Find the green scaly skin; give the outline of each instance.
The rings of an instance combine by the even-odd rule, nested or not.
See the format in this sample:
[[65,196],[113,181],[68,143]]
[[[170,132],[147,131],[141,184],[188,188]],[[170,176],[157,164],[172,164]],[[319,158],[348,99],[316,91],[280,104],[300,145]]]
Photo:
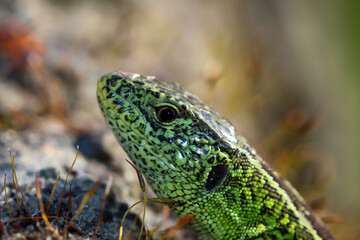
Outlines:
[[[159,197],[173,200],[168,206],[180,217],[190,215],[194,217],[190,223],[201,239],[335,239],[322,222],[314,215],[301,197],[291,185],[280,177],[261,159],[242,137],[236,137],[234,127],[214,110],[200,101],[196,96],[177,84],[156,79],[155,77],[123,72],[113,72],[102,77],[98,82],[97,96],[100,107],[108,125],[136,167],[140,169],[151,187]],[[170,108],[170,121],[166,118]]]

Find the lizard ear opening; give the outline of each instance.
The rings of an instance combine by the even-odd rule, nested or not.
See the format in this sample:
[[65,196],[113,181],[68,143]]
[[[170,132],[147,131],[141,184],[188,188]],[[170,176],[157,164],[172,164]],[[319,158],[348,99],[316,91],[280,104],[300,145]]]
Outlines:
[[205,186],[206,190],[210,190],[209,191],[213,189],[220,184],[228,172],[228,167],[225,165],[218,165],[213,167],[208,176],[207,181]]

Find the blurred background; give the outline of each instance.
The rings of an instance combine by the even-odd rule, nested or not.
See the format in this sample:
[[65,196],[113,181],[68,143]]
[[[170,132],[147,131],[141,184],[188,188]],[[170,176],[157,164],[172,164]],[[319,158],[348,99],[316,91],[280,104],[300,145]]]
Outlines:
[[[182,84],[220,112],[235,125],[239,134],[245,136],[265,160],[293,184],[316,211],[339,239],[360,239],[360,146],[360,66],[360,4],[333,0],[320,2],[308,1],[245,1],[230,0],[226,1],[106,0],[101,1],[89,0],[0,0],[0,135],[10,130],[20,135],[30,131],[37,134],[54,134],[70,136],[74,144],[79,144],[83,157],[107,162],[118,166],[120,182],[128,182],[132,188],[124,187],[123,191],[137,192],[123,195],[122,200],[131,204],[142,198],[135,173],[124,161],[125,155],[106,126],[98,108],[95,96],[97,79],[107,72],[121,70],[155,76]],[[104,145],[106,155],[99,155],[87,149],[90,143]],[[150,218],[146,223],[152,225]]]

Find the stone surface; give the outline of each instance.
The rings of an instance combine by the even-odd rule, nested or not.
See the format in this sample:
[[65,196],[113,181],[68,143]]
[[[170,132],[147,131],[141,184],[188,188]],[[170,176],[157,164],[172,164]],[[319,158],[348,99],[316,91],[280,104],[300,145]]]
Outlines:
[[[2,184],[0,190],[0,203],[2,214],[1,222],[9,222],[2,229],[0,236],[9,239],[18,239],[21,235],[33,239],[42,239],[47,236],[56,237],[45,226],[41,220],[38,228],[36,217],[39,213],[39,201],[36,195],[35,180],[35,174],[39,171],[41,193],[45,208],[47,208],[57,175],[60,175],[47,216],[54,227],[62,233],[66,226],[62,221],[52,219],[51,216],[56,216],[65,181],[66,175],[76,154],[76,150],[71,143],[75,140],[63,135],[46,134],[40,135],[34,132],[26,132],[20,135],[11,130],[0,132],[0,175]],[[86,195],[96,184],[96,176],[89,175],[88,167],[94,167],[80,154],[69,176],[61,203],[58,217],[63,220],[72,218]],[[73,229],[69,229],[69,239],[87,239],[95,233],[99,221],[104,192],[106,187],[107,179],[100,179],[99,186],[95,193],[86,203],[80,214],[74,219],[73,224],[85,234],[81,234]],[[112,189],[105,202],[104,216],[96,235],[96,239],[118,239],[119,229],[122,218],[129,206],[125,203],[118,201]],[[30,211],[28,212],[19,191],[17,195],[22,216],[35,218],[28,220],[11,221],[11,216],[6,203],[3,181],[6,172],[6,189],[8,201],[13,218],[20,217],[16,201],[16,191],[12,182],[12,167],[10,163],[8,146],[12,146],[12,152],[15,156],[15,165],[18,182]],[[124,223],[124,229],[130,229],[137,216],[133,213],[129,213]],[[132,232],[138,233],[141,227],[141,221],[137,220]],[[71,206],[70,211],[68,208],[70,184],[71,186]],[[137,235],[135,234],[133,239],[137,239]]]

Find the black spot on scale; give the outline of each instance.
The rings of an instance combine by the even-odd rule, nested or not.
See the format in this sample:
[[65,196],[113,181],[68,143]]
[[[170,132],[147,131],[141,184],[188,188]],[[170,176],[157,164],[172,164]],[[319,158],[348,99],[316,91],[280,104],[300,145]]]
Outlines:
[[108,99],[114,98],[115,94],[111,92],[109,92],[106,96],[107,100]]
[[290,221],[295,221],[299,220],[299,219],[291,209],[290,208],[287,212],[289,216]]
[[265,203],[261,208],[260,210],[260,214],[261,216],[265,216],[269,214],[271,215],[272,213],[272,209],[269,208],[265,206]]
[[212,156],[208,158],[207,161],[209,164],[213,164],[214,163],[216,159],[215,156]]
[[133,145],[137,152],[138,150],[139,152],[139,147],[137,145]]
[[140,99],[144,98],[144,93],[139,93],[139,92],[135,94],[136,97]]
[[113,126],[113,122],[111,121],[107,121],[108,125],[112,127]]
[[119,95],[121,95],[121,89],[123,88],[119,87],[114,91]]
[[119,98],[114,98],[113,103],[113,104],[123,106],[125,102],[121,99]]
[[240,169],[241,165],[240,166],[239,162],[235,162],[233,165],[233,170],[237,170]]
[[188,164],[184,164],[180,166],[183,171],[187,172],[191,169],[190,168]]
[[163,135],[159,135],[158,138],[160,142],[167,142],[167,138]]
[[118,113],[121,114],[127,110],[125,107],[119,107],[117,110]]
[[143,150],[143,151],[146,155],[150,155],[148,149],[146,148],[141,149]]
[[125,121],[130,123],[135,122],[139,119],[139,116],[135,116],[135,117],[134,119],[134,115],[128,115],[130,114],[124,116]]
[[244,160],[242,161],[248,160],[247,155],[244,153],[240,153],[239,156],[240,156],[240,160]]
[[158,164],[157,160],[155,159],[150,159],[150,162],[154,165]]
[[163,150],[164,154],[169,155],[173,155],[175,152],[175,150],[171,149],[165,151],[164,152]]
[[278,193],[277,192],[274,188],[270,187],[266,189],[269,191],[268,192],[268,196],[273,199],[275,199],[279,201],[282,199],[281,195]]
[[106,90],[104,91],[108,92],[110,91],[110,88],[107,86],[103,86],[101,90],[102,91]]
[[[294,238],[297,239],[313,239],[313,235],[307,231],[306,227],[302,227],[296,226],[295,229],[295,234]],[[325,239],[330,239],[331,238],[327,238]],[[321,235],[320,237],[322,237]],[[326,238],[322,238],[324,239]]]
[[141,158],[141,160],[143,164],[143,166],[147,166],[148,164],[146,160],[144,159],[146,158]]
[[[283,236],[286,236],[288,233],[289,235],[289,233],[288,229],[290,228],[286,227],[284,228],[279,228],[279,230]],[[313,238],[313,236],[309,236],[312,238],[302,238],[304,239],[309,239]],[[297,238],[297,237],[294,239],[301,239],[301,238]],[[287,224],[287,226],[290,226],[290,224]],[[278,238],[278,236],[275,237]]]
[[133,156],[138,160],[139,159],[143,159],[141,154],[139,153],[133,153]]
[[134,83],[141,86],[145,85],[146,84],[142,81],[137,79],[134,79],[133,81],[132,79],[133,83]]
[[140,106],[142,102],[140,102],[142,101],[138,99],[134,99],[133,101],[132,99],[132,104],[136,106]]
[[158,91],[154,91],[153,93],[154,97],[159,98],[160,97],[160,93]]
[[112,75],[108,77],[106,82],[108,86],[115,87],[117,85],[117,81],[123,79],[123,78],[118,75]]
[[121,145],[125,144],[125,143],[128,141],[119,134],[117,134],[118,136],[118,138],[117,138]]
[[199,172],[200,175],[203,175],[204,171],[205,173],[206,168],[204,167],[202,167]]
[[246,207],[247,203],[247,199],[246,196],[245,191],[242,191],[240,195],[241,195],[240,199],[241,198],[242,205]]
[[101,100],[100,96],[97,96],[97,100],[100,104]]
[[230,202],[234,202],[233,203],[237,202],[236,196],[234,192],[233,191],[229,189],[230,190],[227,190],[224,194],[225,197],[226,195],[226,199]]

